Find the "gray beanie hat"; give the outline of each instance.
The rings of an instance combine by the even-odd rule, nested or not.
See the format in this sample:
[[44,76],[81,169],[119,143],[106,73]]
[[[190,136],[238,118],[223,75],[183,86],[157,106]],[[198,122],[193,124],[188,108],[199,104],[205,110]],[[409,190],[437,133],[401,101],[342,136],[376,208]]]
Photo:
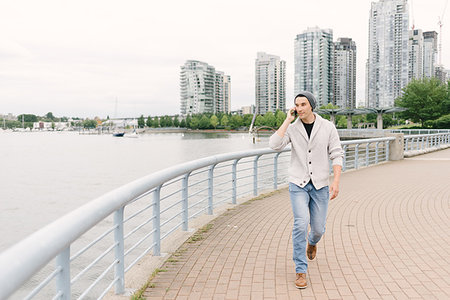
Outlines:
[[317,103],[315,98],[313,94],[307,91],[302,91],[294,98],[294,102],[297,97],[306,97],[308,100],[313,110],[316,108]]

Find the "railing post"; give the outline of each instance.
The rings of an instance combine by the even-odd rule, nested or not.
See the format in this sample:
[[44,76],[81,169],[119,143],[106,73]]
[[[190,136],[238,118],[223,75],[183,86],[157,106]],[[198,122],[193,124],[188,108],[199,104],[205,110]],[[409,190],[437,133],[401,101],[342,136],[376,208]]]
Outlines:
[[189,217],[188,206],[188,180],[190,173],[188,173],[184,175],[182,182],[182,215],[183,221],[182,230],[184,231],[188,231],[188,221]]
[[213,178],[215,165],[211,165],[209,168],[208,173],[208,215],[212,215],[213,213]]
[[160,191],[162,186],[160,185],[155,189],[153,201],[154,201],[153,210],[153,227],[155,231],[154,234],[154,245],[155,243],[153,254],[155,256],[160,256],[161,254],[161,239],[160,241],[161,232],[160,223],[161,225],[160,218]]
[[389,161],[389,141],[385,141],[385,149],[386,147],[385,160],[388,161]]
[[66,300],[70,300],[71,298],[70,270],[70,246],[61,251],[56,258],[56,267],[61,269],[56,278],[56,288],[57,294],[60,293],[61,295],[59,299]]
[[358,152],[359,144],[356,144],[355,147],[355,155],[354,168],[357,169],[358,167],[359,154]]
[[115,248],[115,257],[118,262],[115,267],[115,278],[120,279],[115,282],[115,294],[120,294],[124,293],[124,235],[123,226],[124,206],[115,211],[114,216],[114,223],[115,227],[114,234],[114,239],[117,244]]
[[274,159],[274,172],[273,177],[274,185],[274,190],[276,190],[278,185],[278,157],[280,156],[281,152],[279,152],[275,154]]
[[239,160],[240,159],[235,159],[232,166],[232,204],[236,204],[237,202],[237,164]]
[[253,191],[254,196],[257,196],[258,194],[258,186],[257,182],[258,180],[257,171],[258,167],[258,163],[259,157],[262,155],[257,155],[254,160],[254,172],[253,176],[254,182],[253,187],[254,185],[254,193]]
[[369,166],[369,143],[367,143],[366,148],[366,166]]
[[375,147],[375,164],[378,164],[379,146],[379,142],[376,142]]
[[346,145],[345,144],[343,148],[344,154],[343,163],[343,167],[342,171],[345,171],[346,169],[347,154],[347,150],[348,146]]

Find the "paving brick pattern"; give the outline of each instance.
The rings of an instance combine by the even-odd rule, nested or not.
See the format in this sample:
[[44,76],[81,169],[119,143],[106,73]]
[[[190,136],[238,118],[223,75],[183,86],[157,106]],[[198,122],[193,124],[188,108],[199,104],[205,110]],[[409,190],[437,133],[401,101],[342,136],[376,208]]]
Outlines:
[[294,287],[295,274],[292,256],[291,225],[293,221],[287,189],[279,191],[268,197],[243,204],[227,212],[211,222],[210,229],[197,235],[196,241],[186,242],[161,268],[166,271],[157,274],[144,294],[147,299],[415,299],[450,299],[450,149],[345,173],[341,177],[340,196],[330,203],[326,233],[318,245],[317,259],[309,263],[307,289],[299,290]]

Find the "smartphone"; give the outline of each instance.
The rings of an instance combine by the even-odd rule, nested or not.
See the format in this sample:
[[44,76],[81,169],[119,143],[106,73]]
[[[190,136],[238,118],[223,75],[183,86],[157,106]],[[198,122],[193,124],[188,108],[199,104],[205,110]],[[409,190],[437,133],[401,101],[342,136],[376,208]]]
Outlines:
[[294,110],[291,114],[296,117],[298,116],[298,114],[296,110]]

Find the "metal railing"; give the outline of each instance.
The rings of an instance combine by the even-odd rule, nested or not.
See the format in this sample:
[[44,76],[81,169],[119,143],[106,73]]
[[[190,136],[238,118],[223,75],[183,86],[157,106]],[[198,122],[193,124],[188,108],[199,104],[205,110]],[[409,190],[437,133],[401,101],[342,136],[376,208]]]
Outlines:
[[439,149],[445,145],[446,146],[450,145],[450,130],[445,133],[428,134],[422,135],[404,135],[404,152],[418,151],[422,151],[432,149]]
[[402,133],[406,135],[413,135],[411,134],[420,135],[418,134],[423,135],[441,133],[450,133],[450,129],[391,129],[387,131],[389,131],[393,133]]
[[[262,190],[277,189],[279,184],[286,184],[288,179],[287,168],[291,149],[287,148],[280,152],[264,149],[236,152],[212,156],[181,164],[153,173],[110,192],[94,200],[66,215],[36,232],[0,254],[0,300],[9,297],[30,299],[34,297],[60,299],[102,298],[114,287],[115,294],[124,293],[125,274],[149,252],[156,256],[161,255],[161,242],[177,230],[188,231],[190,219],[202,214],[213,214],[215,208],[225,202],[236,204],[238,198],[247,195],[258,195]],[[341,142],[345,153],[343,170],[354,169],[389,160],[389,143],[396,139],[393,137]],[[55,258],[55,263],[50,262]]]

